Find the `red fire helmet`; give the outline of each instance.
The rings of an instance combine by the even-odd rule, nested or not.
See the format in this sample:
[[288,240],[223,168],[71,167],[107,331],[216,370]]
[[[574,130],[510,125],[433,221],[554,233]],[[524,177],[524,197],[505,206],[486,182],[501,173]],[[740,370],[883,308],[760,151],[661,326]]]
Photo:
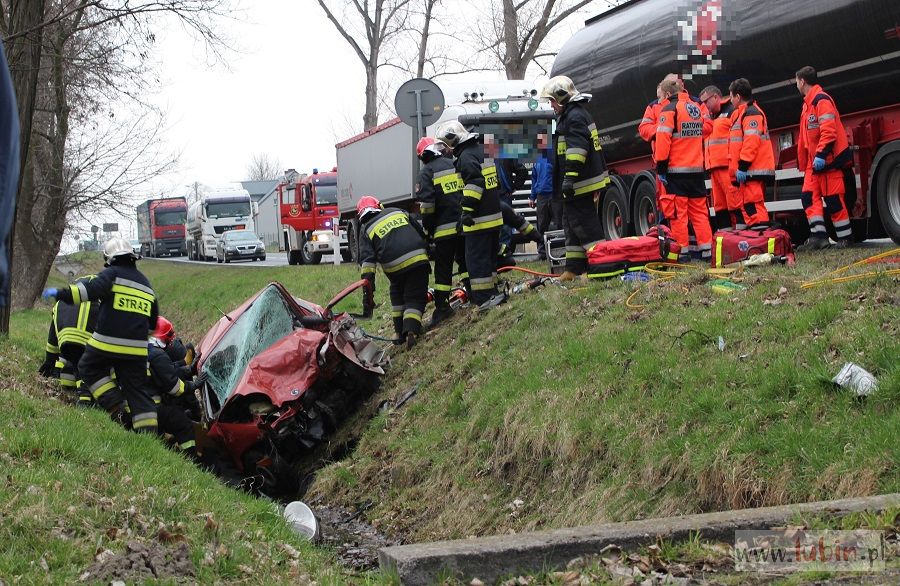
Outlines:
[[384,209],[378,199],[370,195],[365,196],[361,197],[357,204],[357,209],[358,217],[361,218],[369,213],[374,212],[376,213]]
[[421,158],[426,148],[432,145],[436,142],[434,138],[425,136],[419,140],[416,146],[416,150],[417,156]]
[[172,323],[166,318],[158,315],[156,328],[153,333],[153,336],[162,342],[167,346],[174,340],[176,334]]

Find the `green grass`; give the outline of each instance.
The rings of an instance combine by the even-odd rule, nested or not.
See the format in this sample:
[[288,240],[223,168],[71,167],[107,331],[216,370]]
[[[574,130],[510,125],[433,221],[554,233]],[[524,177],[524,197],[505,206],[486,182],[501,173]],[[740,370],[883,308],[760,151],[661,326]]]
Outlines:
[[[798,268],[757,268],[742,277],[748,290],[725,298],[712,292],[698,272],[643,289],[634,300],[648,306],[635,312],[624,305],[632,289],[617,281],[547,288],[514,296],[509,303],[481,317],[466,311],[426,337],[412,352],[396,354],[383,390],[371,400],[376,404],[419,383],[418,394],[397,412],[377,416],[366,426],[355,454],[321,471],[312,495],[347,507],[370,499],[375,504],[365,515],[381,529],[413,541],[561,527],[599,522],[900,491],[896,431],[900,426],[900,297],[896,280],[884,278],[801,291],[799,283],[879,250],[870,248],[802,257]],[[267,568],[260,581],[288,580],[289,570],[277,545],[284,540],[301,549],[267,504],[228,490],[152,440],[118,430],[98,414],[81,412],[51,399],[33,373],[42,355],[49,310],[43,308],[14,315],[12,344],[3,344],[3,381],[12,391],[0,410],[0,455],[18,463],[0,497],[14,506],[0,505],[0,577],[40,575],[38,561],[43,554],[58,582],[71,581],[88,565],[110,522],[128,523],[119,513],[134,503],[143,517],[185,533],[197,565],[214,539],[203,531],[203,514],[212,510],[235,561],[200,568],[202,582],[242,579],[238,565]],[[161,310],[186,340],[197,341],[216,320],[270,281],[282,281],[295,295],[322,305],[358,275],[352,267],[231,268],[142,261],[140,265],[158,293]],[[861,402],[828,382],[845,361],[855,361],[879,377],[879,393]],[[325,551],[302,548],[300,572],[345,581]],[[386,281],[379,274],[376,319],[361,323],[369,333],[390,336]],[[88,500],[90,493],[114,500],[110,511]],[[56,525],[74,530],[74,539],[53,538]],[[338,308],[359,312],[358,293]],[[377,574],[356,580],[390,580]]]

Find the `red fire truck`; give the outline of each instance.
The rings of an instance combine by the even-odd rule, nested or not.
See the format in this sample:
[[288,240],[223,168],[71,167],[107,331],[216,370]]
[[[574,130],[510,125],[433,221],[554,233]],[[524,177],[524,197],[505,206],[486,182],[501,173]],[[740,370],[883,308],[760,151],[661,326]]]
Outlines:
[[320,264],[323,254],[333,254],[336,246],[345,262],[350,260],[345,231],[339,225],[339,216],[337,202],[337,167],[328,172],[320,172],[315,168],[311,175],[303,174],[290,177],[276,187],[279,200],[280,217],[283,230],[283,241],[289,264]]
[[807,235],[800,197],[803,174],[797,167],[796,148],[802,99],[794,84],[794,73],[807,64],[817,69],[822,87],[835,99],[854,152],[854,177],[848,176],[847,202],[855,240],[887,236],[900,244],[900,70],[900,3],[895,0],[708,0],[632,0],[594,18],[562,47],[553,65],[552,75],[568,75],[580,91],[593,94],[588,107],[596,121],[603,149],[613,174],[611,187],[603,193],[597,210],[608,239],[647,231],[655,216],[655,183],[649,145],[641,140],[637,130],[645,106],[655,98],[655,87],[667,73],[680,73],[693,96],[712,83],[726,93],[730,82],[739,77],[747,78],[768,118],[777,167],[775,188],[767,190],[767,208],[801,240]]
[[144,202],[136,208],[138,235],[138,239],[141,245],[141,252],[142,256],[158,257],[163,254],[174,256],[181,256],[186,254],[185,236],[185,225],[187,209],[186,199],[181,197],[162,199],[151,199]]

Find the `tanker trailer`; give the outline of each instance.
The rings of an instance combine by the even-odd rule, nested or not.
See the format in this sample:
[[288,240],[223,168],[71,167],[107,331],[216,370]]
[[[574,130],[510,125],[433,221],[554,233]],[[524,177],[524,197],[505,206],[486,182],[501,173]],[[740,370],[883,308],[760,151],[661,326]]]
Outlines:
[[797,169],[796,146],[802,99],[794,84],[794,72],[807,64],[817,68],[823,89],[834,98],[854,149],[855,185],[848,185],[846,198],[856,240],[887,235],[900,243],[900,91],[900,1],[886,0],[632,0],[590,20],[561,48],[550,74],[570,76],[579,90],[594,95],[588,106],[598,127],[604,152],[614,177],[597,205],[607,238],[646,232],[655,218],[655,185],[649,144],[639,138],[637,127],[646,105],[655,99],[655,87],[668,72],[679,73],[693,96],[712,83],[725,92],[735,78],[746,77],[754,87],[754,95],[767,114],[777,168],[775,186],[767,191],[767,209],[780,222],[797,225],[800,240],[806,227],[799,197],[803,171]]

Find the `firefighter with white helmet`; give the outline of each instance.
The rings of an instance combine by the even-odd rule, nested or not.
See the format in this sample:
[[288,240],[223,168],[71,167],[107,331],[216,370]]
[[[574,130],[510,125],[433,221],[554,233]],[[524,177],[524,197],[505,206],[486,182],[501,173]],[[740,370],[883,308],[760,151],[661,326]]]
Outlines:
[[498,292],[496,285],[496,255],[499,248],[499,234],[503,221],[500,207],[499,180],[494,160],[485,161],[483,146],[478,141],[478,134],[470,132],[457,120],[445,122],[438,127],[435,138],[452,148],[455,159],[455,167],[463,182],[462,210],[460,220],[465,241],[465,262],[469,275],[473,302],[484,310],[504,302],[506,297]]
[[554,192],[563,199],[563,224],[566,240],[566,266],[560,280],[572,280],[587,270],[587,251],[604,237],[596,209],[595,200],[597,193],[609,184],[608,174],[595,123],[584,105],[591,99],[591,95],[578,92],[571,79],[565,76],[557,76],[550,79],[543,89],[541,97],[548,100],[557,115],[557,125],[554,140],[555,163],[553,167],[554,177]]
[[[105,244],[103,252],[107,268],[88,282],[79,281],[65,288],[48,288],[43,293],[44,298],[55,297],[64,303],[76,305],[86,301],[100,301],[97,323],[78,365],[79,375],[97,402],[117,420],[123,421],[126,401],[130,409],[131,426],[136,432],[156,433],[158,426],[157,411],[147,377],[148,335],[156,326],[158,311],[156,298],[148,280],[135,266],[138,255],[134,254],[130,242],[121,238],[113,238]],[[115,371],[116,381],[111,378],[110,368]]]
[[374,196],[362,196],[357,204],[357,214],[359,221],[359,259],[362,278],[370,282],[369,292],[364,299],[364,315],[371,315],[374,305],[371,294],[375,289],[375,267],[379,263],[390,284],[389,294],[392,306],[392,317],[396,336],[395,343],[413,347],[422,331],[422,318],[427,300],[428,281],[431,269],[426,249],[425,234],[419,223],[410,219],[406,212],[397,208],[384,208]]
[[452,287],[453,265],[456,261],[460,277],[468,290],[469,282],[465,260],[465,245],[462,235],[456,230],[460,220],[463,182],[451,159],[444,154],[447,146],[431,137],[423,137],[416,146],[417,155],[423,163],[416,185],[416,194],[428,243],[434,247],[432,257],[434,261],[434,309],[428,327],[433,327],[453,314],[449,299]]

